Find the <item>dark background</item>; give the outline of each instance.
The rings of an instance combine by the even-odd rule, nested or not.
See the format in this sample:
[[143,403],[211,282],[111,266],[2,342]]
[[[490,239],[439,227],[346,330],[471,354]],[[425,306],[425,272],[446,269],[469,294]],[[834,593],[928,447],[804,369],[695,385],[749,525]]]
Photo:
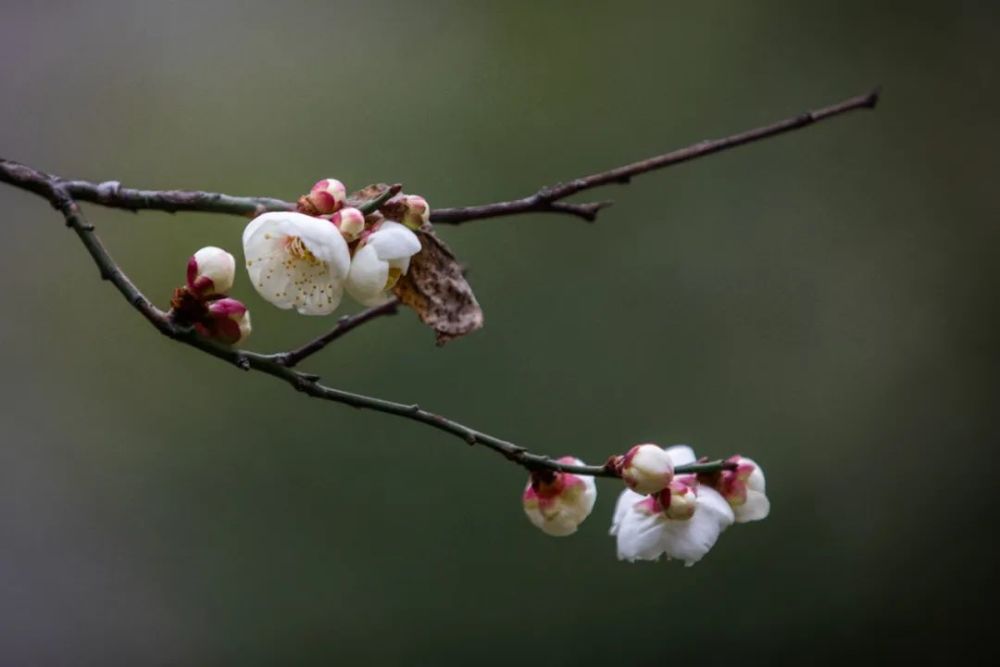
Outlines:
[[[998,18],[995,3],[526,3],[6,2],[0,8],[0,155],[68,176],[155,188],[183,187],[294,198],[318,178],[335,175],[351,186],[397,180],[442,207],[524,195],[539,186],[791,115],[884,85],[880,107],[593,193],[618,202],[594,225],[547,215],[483,221],[439,230],[469,267],[488,327],[441,350],[410,313],[368,325],[309,364],[335,386],[420,404],[543,452],[598,461],[637,442],[689,443],[706,455],[749,454],[765,465],[773,509],[768,521],[730,529],[699,565],[618,563],[606,531],[619,485],[602,481],[595,513],[571,539],[549,539],[530,526],[519,507],[524,471],[434,430],[390,417],[307,400],[265,376],[248,375],[158,336],[98,276],[82,247],[41,199],[0,186],[0,440],[0,661],[4,664],[614,664],[830,662],[855,654],[957,657],[991,638],[997,382],[997,216]],[[91,219],[124,269],[163,307],[195,249],[211,243],[238,253],[242,221],[237,217],[114,212],[90,206]],[[234,293],[253,309],[255,350],[287,349],[332,325],[273,308],[256,296],[241,270]]]

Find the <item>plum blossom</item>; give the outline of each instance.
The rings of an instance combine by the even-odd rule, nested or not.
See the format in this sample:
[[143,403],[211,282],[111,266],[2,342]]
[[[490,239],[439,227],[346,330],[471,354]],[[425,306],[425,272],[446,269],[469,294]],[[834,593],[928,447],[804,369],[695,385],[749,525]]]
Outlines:
[[700,482],[717,490],[728,502],[733,510],[736,522],[741,523],[764,519],[769,515],[770,503],[765,491],[765,478],[762,468],[751,459],[737,455],[729,458],[727,462],[735,465],[735,470],[723,470],[713,474],[699,475]]
[[[532,474],[522,495],[522,503],[526,514],[531,523],[547,534],[560,537],[573,534],[590,513],[596,500],[596,485],[593,477],[562,472],[547,474]],[[583,465],[582,461],[569,455],[558,459],[561,464]]]
[[195,323],[195,328],[200,334],[228,345],[235,345],[245,340],[251,334],[251,324],[248,310],[240,301],[230,298],[222,298],[209,303],[207,307],[207,313],[199,322]]
[[669,455],[660,447],[654,444],[641,444],[633,447],[615,462],[615,466],[626,485],[631,489],[641,494],[649,494],[656,493],[667,487],[673,477],[673,463]]
[[366,235],[363,235],[355,250],[346,284],[347,291],[357,301],[368,306],[375,306],[387,302],[391,297],[391,290],[402,275],[408,271],[411,257],[422,249],[418,238],[410,229],[395,221],[385,220]]
[[[644,496],[629,489],[624,489],[618,500],[610,533],[617,538],[617,552],[619,560],[658,560],[662,555],[683,561],[688,567],[700,560],[714,545],[722,531],[734,522],[734,513],[726,499],[711,487],[699,484],[696,475],[676,475],[660,493]],[[694,452],[688,446],[675,446],[665,450],[675,467],[696,462]]]
[[199,249],[187,262],[186,288],[194,295],[200,298],[227,294],[234,284],[235,276],[235,259],[230,253],[218,247],[210,246]]
[[346,242],[337,227],[328,220],[294,212],[270,212],[257,217],[248,224],[242,236],[247,269],[254,287],[264,299],[283,309],[295,308],[299,313],[307,315],[324,315],[334,312],[342,299],[344,284],[351,266],[350,253]]

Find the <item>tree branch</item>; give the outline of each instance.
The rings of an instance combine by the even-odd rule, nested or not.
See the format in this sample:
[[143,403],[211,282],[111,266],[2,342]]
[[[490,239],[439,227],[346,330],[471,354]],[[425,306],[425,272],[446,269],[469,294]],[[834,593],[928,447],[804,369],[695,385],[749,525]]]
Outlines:
[[[80,210],[78,200],[128,210],[197,211],[255,216],[267,211],[295,210],[295,203],[264,197],[238,197],[219,193],[174,190],[160,191],[125,188],[115,181],[99,183],[63,179],[16,162],[0,159],[0,181],[43,197],[64,216],[67,226],[74,230],[99,269],[102,279],[110,281],[126,300],[162,334],[245,370],[253,370],[281,379],[299,391],[315,398],[385,413],[417,421],[459,437],[470,445],[481,444],[529,470],[548,470],[603,477],[617,477],[611,462],[598,466],[564,464],[545,456],[423,409],[415,404],[403,404],[336,389],[319,383],[319,376],[295,370],[294,366],[361,324],[396,311],[396,301],[341,319],[333,330],[290,352],[268,355],[225,347],[198,335],[194,330],[177,324],[170,316],[153,305],[116,264]],[[706,141],[649,159],[541,189],[529,197],[479,206],[432,210],[431,221],[455,224],[471,220],[533,212],[560,213],[592,220],[611,202],[571,203],[560,200],[607,183],[627,183],[632,177],[807,126],[856,109],[876,107],[878,90],[852,98],[837,104],[722,139]],[[732,468],[732,464],[718,460],[677,467],[676,472],[710,472]]]
[[218,193],[198,191],[168,190],[162,191],[125,188],[117,181],[95,182],[62,179],[20,163],[0,158],[0,182],[5,182],[46,197],[49,189],[55,186],[74,200],[99,204],[107,207],[124,209],[136,212],[140,210],[156,210],[174,213],[180,211],[195,211],[253,216],[269,211],[295,210],[295,203],[267,197],[241,197]]
[[320,351],[331,343],[355,328],[381,316],[397,314],[399,302],[398,298],[394,298],[385,304],[369,308],[353,315],[345,315],[339,319],[336,326],[328,332],[292,351],[272,355],[271,359],[285,367],[292,368],[308,357]]
[[[706,141],[644,160],[540,189],[532,195],[518,199],[476,206],[432,209],[431,222],[454,224],[475,220],[528,213],[551,213],[572,215],[593,222],[601,210],[611,205],[611,201],[576,203],[560,201],[577,193],[612,183],[627,184],[632,177],[788,132],[855,110],[876,107],[880,91],[876,89],[869,93],[853,97],[833,105],[720,139]],[[201,191],[167,190],[163,191],[126,188],[116,181],[97,183],[80,180],[64,180],[19,163],[0,158],[0,180],[45,196],[43,182],[56,184],[73,199],[126,210],[194,211],[255,216],[268,211],[296,210],[296,203],[268,197],[244,197]]]
[[785,119],[772,124],[714,140],[709,140],[657,156],[566,182],[542,188],[530,196],[514,200],[470,207],[435,209],[431,217],[433,222],[455,224],[473,220],[535,212],[566,213],[591,221],[595,220],[600,210],[610,205],[609,201],[584,204],[565,203],[560,200],[586,190],[613,183],[628,184],[633,177],[805,127],[826,119],[855,110],[876,107],[880,91],[876,89],[867,94],[853,97],[833,105]]
[[[549,470],[604,477],[617,477],[611,466],[579,466],[560,463],[547,456],[533,453],[523,447],[472,428],[421,408],[415,404],[404,404],[336,389],[320,384],[318,376],[294,370],[276,361],[275,356],[229,348],[202,337],[192,329],[180,326],[150,302],[125,274],[112,258],[97,236],[93,226],[85,218],[77,203],[65,190],[61,181],[50,178],[42,172],[30,169],[19,169],[15,185],[43,197],[64,216],[67,225],[75,231],[99,269],[102,279],[110,281],[134,309],[138,310],[158,331],[170,338],[195,348],[244,370],[253,370],[281,379],[297,390],[315,398],[394,415],[423,423],[458,437],[470,445],[481,444],[499,453],[509,460],[530,470]],[[386,305],[363,313],[334,330],[340,335],[388,309]],[[720,460],[716,469],[722,469],[730,465]],[[316,345],[318,349],[327,343],[314,342],[304,347]]]

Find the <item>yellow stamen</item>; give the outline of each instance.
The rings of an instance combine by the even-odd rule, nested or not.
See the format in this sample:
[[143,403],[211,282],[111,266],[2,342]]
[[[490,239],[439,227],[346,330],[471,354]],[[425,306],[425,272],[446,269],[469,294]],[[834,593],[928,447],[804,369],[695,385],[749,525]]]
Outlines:
[[308,249],[300,237],[296,236],[291,236],[286,239],[286,250],[293,258],[305,261],[313,266],[323,263],[316,258],[314,254]]

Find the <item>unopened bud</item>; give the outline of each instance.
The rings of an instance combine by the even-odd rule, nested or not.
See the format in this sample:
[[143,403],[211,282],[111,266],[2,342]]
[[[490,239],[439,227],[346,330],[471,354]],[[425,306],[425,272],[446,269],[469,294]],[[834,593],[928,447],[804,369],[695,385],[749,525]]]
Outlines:
[[235,345],[246,339],[251,334],[251,324],[248,310],[240,301],[230,298],[223,298],[209,303],[205,317],[195,325],[200,334],[228,345]]
[[209,246],[199,250],[188,260],[186,281],[188,290],[197,297],[206,297],[226,294],[232,288],[235,277],[235,259],[231,254],[220,248]]
[[[554,536],[567,536],[575,532],[592,510],[596,499],[596,486],[593,477],[560,472],[542,471],[532,474],[521,498],[524,510],[531,523],[547,534]],[[561,463],[584,465],[579,459],[567,456],[557,460]]]
[[346,201],[346,189],[343,183],[337,179],[330,178],[319,181],[311,188],[310,192],[305,198],[314,208],[317,215],[331,214],[340,209]]
[[641,444],[633,447],[615,463],[622,479],[629,488],[641,494],[655,494],[666,488],[673,478],[673,463],[666,451],[654,444]]
[[340,230],[341,234],[348,243],[358,238],[365,229],[365,216],[359,209],[351,207],[347,207],[338,211],[331,216],[330,221]]
[[422,197],[418,195],[405,195],[403,198],[404,211],[401,222],[412,229],[418,229],[430,220],[430,208],[428,202]]
[[658,495],[658,499],[665,515],[669,518],[675,520],[688,520],[694,515],[697,504],[697,496],[694,489],[697,483],[692,476],[685,478],[678,478],[670,482]]

